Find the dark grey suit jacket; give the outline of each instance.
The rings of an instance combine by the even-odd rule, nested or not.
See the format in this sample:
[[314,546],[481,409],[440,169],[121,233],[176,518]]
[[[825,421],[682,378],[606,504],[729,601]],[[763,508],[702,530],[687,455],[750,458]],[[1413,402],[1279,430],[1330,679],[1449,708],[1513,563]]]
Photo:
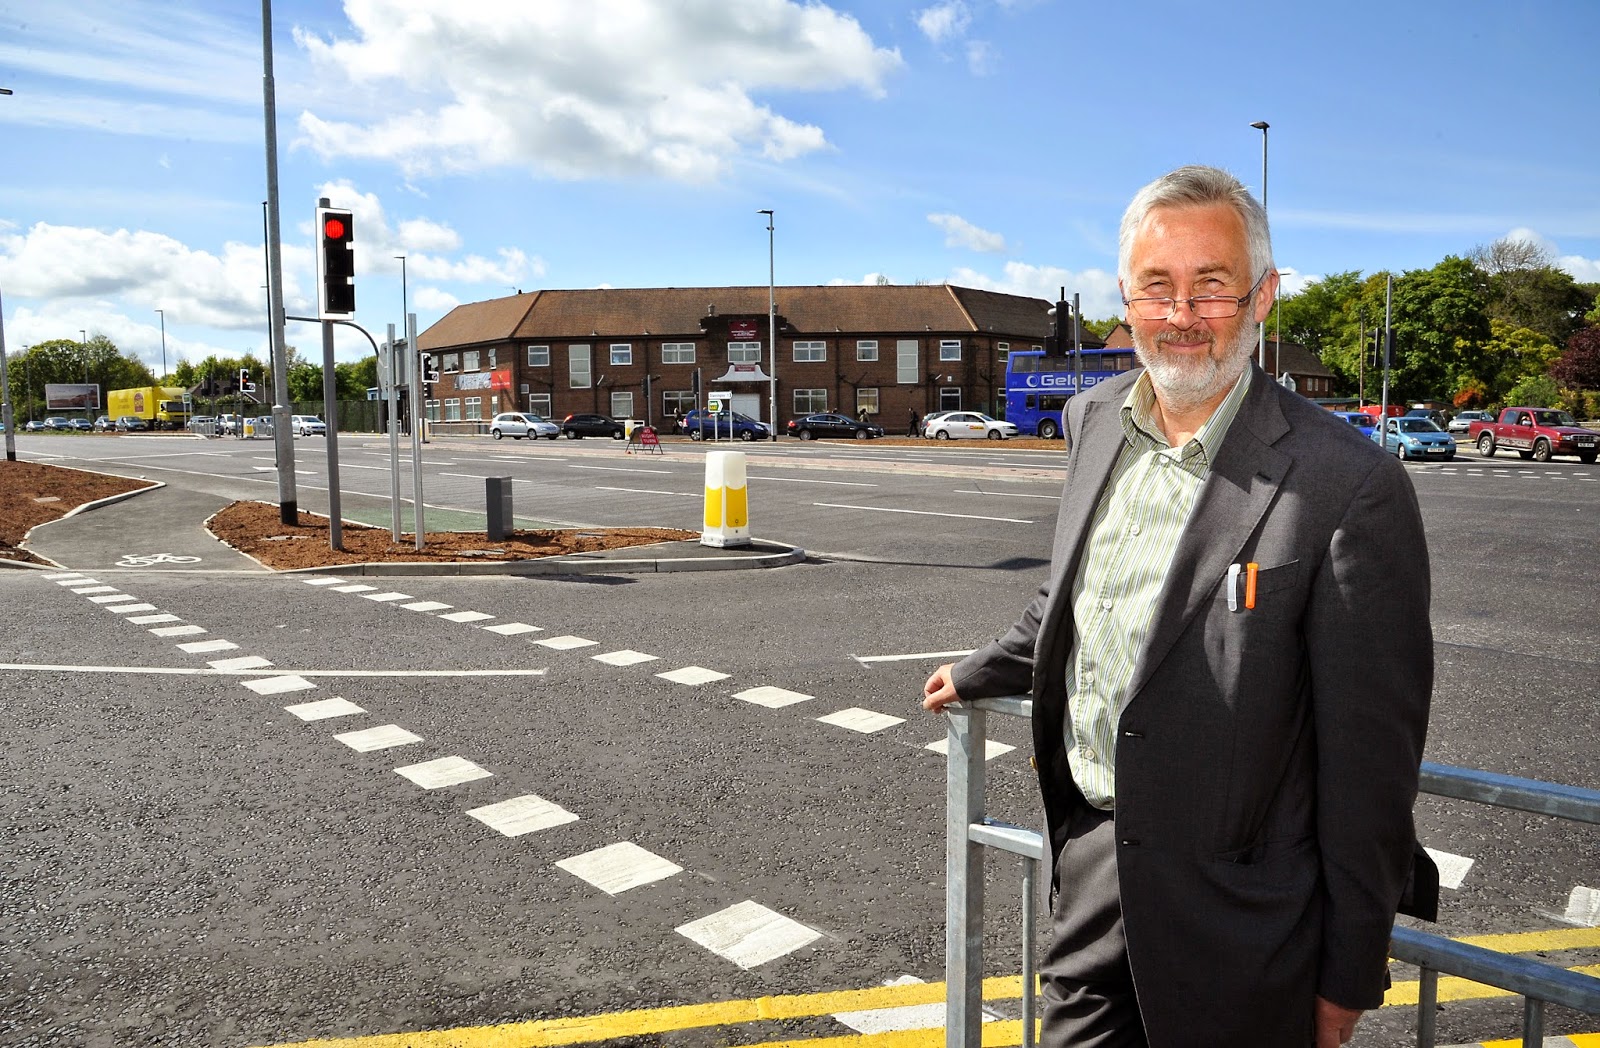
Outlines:
[[[1375,1008],[1383,999],[1389,931],[1413,858],[1412,810],[1425,735],[1433,669],[1427,550],[1416,497],[1403,468],[1349,426],[1253,368],[1252,383],[1185,528],[1119,717],[1115,764],[1118,874],[1130,962],[1151,1046],[1275,1046],[1307,1043],[1315,994],[1350,1008]],[[1070,595],[1093,511],[1124,440],[1118,413],[1137,372],[1097,386],[1068,402],[1068,468],[1049,577],[1015,627],[957,664],[952,677],[962,698],[1032,691],[1037,762],[1053,849],[1080,798],[1063,752],[1064,673],[1074,636]],[[1230,564],[1260,564],[1255,609],[1229,612],[1224,583]]]

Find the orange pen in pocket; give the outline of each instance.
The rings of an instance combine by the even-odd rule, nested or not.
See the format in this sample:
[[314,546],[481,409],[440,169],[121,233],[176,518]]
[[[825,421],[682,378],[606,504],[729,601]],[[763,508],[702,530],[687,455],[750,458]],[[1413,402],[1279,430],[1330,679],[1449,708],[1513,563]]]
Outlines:
[[1259,563],[1251,562],[1246,565],[1245,605],[1246,609],[1253,609],[1255,605]]

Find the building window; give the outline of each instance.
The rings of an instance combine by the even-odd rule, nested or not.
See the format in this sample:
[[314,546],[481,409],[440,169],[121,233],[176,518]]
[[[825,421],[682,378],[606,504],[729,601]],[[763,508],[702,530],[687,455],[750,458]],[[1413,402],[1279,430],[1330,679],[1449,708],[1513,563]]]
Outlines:
[[663,364],[695,364],[695,343],[689,343],[663,343],[661,347]]
[[793,344],[793,358],[795,362],[818,362],[826,360],[826,341],[797,341]]
[[482,397],[467,397],[464,402],[464,407],[463,418],[470,420],[480,419],[484,417],[482,413]]
[[460,421],[461,417],[461,407],[460,400],[451,398],[444,401],[445,412],[444,417],[444,421]]
[[547,419],[551,413],[551,395],[547,392],[544,393],[531,393],[527,395],[528,412]]
[[998,362],[1000,368],[1005,368],[1009,359],[1010,347],[1009,342],[997,342],[996,347]]
[[621,419],[633,418],[634,393],[630,392],[618,392],[614,391],[611,395],[610,402],[612,416]]
[[809,414],[827,411],[827,389],[818,388],[816,389],[793,389],[793,403],[796,414]]
[[464,372],[475,372],[479,370],[479,362],[480,356],[478,351],[473,350],[471,351],[463,351],[461,369]]
[[728,363],[761,363],[761,342],[728,342]]
[[681,417],[696,408],[696,398],[693,391],[663,391],[663,412],[670,417]]
[[497,348],[490,348],[487,352],[488,366],[491,371],[497,366]]
[[873,414],[878,414],[880,410],[879,403],[879,390],[875,387],[870,388],[859,388],[856,392],[856,409],[858,417],[863,411]]
[[857,361],[877,361],[879,357],[878,340],[857,340]]
[[614,366],[630,365],[632,361],[632,349],[631,344],[610,344],[610,364]]
[[941,362],[960,361],[962,345],[961,340],[940,340],[939,358]]
[[431,422],[436,422],[440,420],[441,404],[439,400],[434,399],[426,401],[427,420]]
[[961,391],[959,387],[941,387],[939,391],[939,410],[961,410]]
[[569,383],[571,388],[590,388],[592,384],[591,365],[591,346],[587,344],[569,346]]
[[461,370],[459,354],[451,353],[453,354],[445,354],[441,356],[442,369],[444,373],[455,373]]
[[919,343],[915,340],[898,340],[896,344],[896,383],[901,384],[917,384],[919,376]]
[[550,362],[550,353],[548,345],[530,345],[526,347],[527,363],[529,367],[548,367]]

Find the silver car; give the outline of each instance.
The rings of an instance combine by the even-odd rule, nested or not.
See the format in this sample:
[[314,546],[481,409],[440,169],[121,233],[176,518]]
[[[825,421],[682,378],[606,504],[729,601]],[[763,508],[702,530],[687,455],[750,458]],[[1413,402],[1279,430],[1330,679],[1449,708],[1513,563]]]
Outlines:
[[514,439],[545,437],[553,441],[561,435],[561,427],[535,414],[520,412],[498,413],[490,423],[490,434],[496,441],[508,435]]

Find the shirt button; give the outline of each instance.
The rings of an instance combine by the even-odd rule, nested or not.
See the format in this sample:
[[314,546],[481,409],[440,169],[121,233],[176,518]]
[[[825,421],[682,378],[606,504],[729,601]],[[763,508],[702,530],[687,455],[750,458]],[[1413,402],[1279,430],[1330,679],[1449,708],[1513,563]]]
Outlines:
[[1136,536],[1140,534],[1141,530],[1140,525],[1135,523],[1130,526],[1130,533]]
[[1086,685],[1091,685],[1094,683],[1095,677],[1093,672],[1086,671],[1082,676],[1082,682]]
[[1084,750],[1084,757],[1092,762],[1097,759],[1096,751],[1091,747],[1086,747]]
[[1108,611],[1112,609],[1113,605],[1113,601],[1109,599],[1104,599],[1101,604],[1102,609]]

